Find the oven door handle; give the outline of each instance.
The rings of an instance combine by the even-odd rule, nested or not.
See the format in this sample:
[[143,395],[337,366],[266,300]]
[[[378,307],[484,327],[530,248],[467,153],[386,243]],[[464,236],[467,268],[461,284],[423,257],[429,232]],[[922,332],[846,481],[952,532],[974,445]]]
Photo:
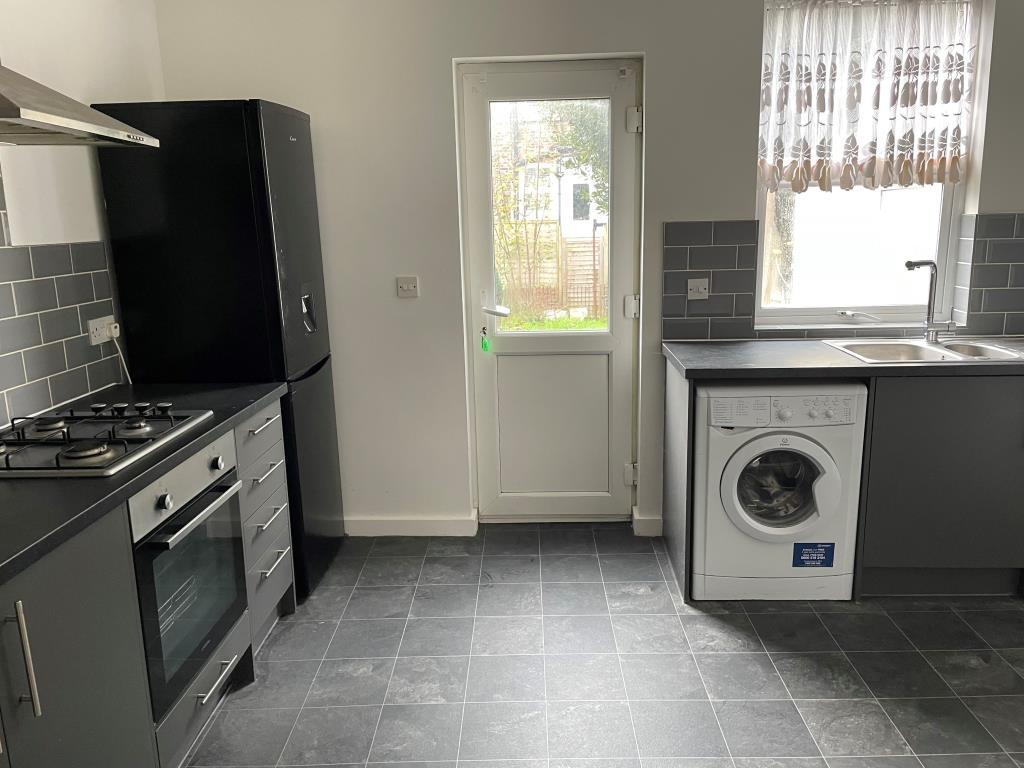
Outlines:
[[234,496],[238,493],[242,486],[242,482],[238,481],[229,487],[214,501],[204,510],[183,527],[171,535],[152,537],[148,543],[160,549],[172,549],[203,523]]

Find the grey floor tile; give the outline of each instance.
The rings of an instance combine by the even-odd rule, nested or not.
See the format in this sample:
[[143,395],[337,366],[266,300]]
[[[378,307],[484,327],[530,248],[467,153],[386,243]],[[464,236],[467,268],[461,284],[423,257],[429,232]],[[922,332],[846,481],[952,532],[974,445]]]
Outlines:
[[680,618],[691,648],[695,652],[757,652],[765,650],[748,617],[743,614],[724,613],[711,615],[685,615]]
[[337,626],[337,622],[316,621],[318,622],[279,622],[268,636],[257,656],[257,660],[266,661],[322,660]]
[[597,550],[593,531],[586,528],[578,529],[570,528],[568,529],[541,529],[540,534],[540,550],[542,555],[578,555],[595,554]]
[[419,580],[419,584],[462,584],[475,585],[480,582],[481,564],[481,558],[476,556],[428,556],[424,562]]
[[434,704],[464,702],[469,656],[461,657],[404,657],[397,659],[387,690],[386,704]]
[[472,655],[540,654],[543,650],[544,646],[543,620],[539,617],[477,617],[475,625],[472,646]]
[[818,613],[879,613],[884,612],[884,608],[876,599],[864,599],[862,600],[845,600],[811,601],[812,608]]
[[489,531],[485,534],[484,555],[539,555],[539,535],[537,531],[523,530]]
[[1002,657],[1021,675],[1024,676],[1024,649],[1004,649],[999,652]]
[[408,586],[395,586],[391,587],[355,587],[342,618],[351,619],[384,618],[403,618],[407,617],[414,593],[414,587]]
[[[830,768],[823,758],[805,757],[774,758],[768,757],[748,758],[740,757],[735,760],[735,768]],[[920,768],[916,763],[913,768]]]
[[427,556],[462,556],[473,555],[478,556],[483,553],[483,535],[472,537],[446,537],[430,538],[426,552]]
[[928,652],[924,655],[958,695],[965,696],[1000,695],[1024,695],[1024,678],[995,651],[969,651]]
[[346,619],[341,621],[327,652],[327,658],[364,658],[397,655],[400,642],[405,626],[405,619],[351,620]]
[[746,614],[741,602],[737,601],[692,601],[690,602],[677,603],[677,612],[681,615],[692,615],[696,616],[713,615],[729,613]]
[[727,748],[710,702],[702,701],[680,701],[672,702],[650,701],[631,702],[631,707],[641,758],[656,757],[728,757]]
[[638,756],[636,739],[634,735],[629,708],[624,702],[593,701],[587,702],[574,701],[570,702],[555,702],[548,705],[548,739],[550,755],[557,758],[629,758]]
[[792,697],[798,699],[839,699],[870,698],[871,694],[867,686],[843,653],[772,653],[772,658]]
[[[626,698],[618,656],[614,654],[575,654],[563,655],[549,654],[544,657],[545,667],[547,700],[551,701],[568,700],[622,700]],[[615,755],[594,755],[598,756],[617,756]],[[580,757],[587,755],[574,755]]]
[[958,611],[993,610],[1013,610],[1024,611],[1024,599],[1017,597],[983,596],[966,596],[962,597],[952,597],[946,598],[947,604],[953,609]]
[[413,585],[417,583],[424,563],[424,557],[382,557],[368,557],[358,579],[358,587],[371,587]]
[[222,711],[217,714],[192,760],[192,764],[198,766],[230,766],[275,765],[299,713],[298,709],[261,709],[253,710]]
[[812,757],[820,754],[799,712],[791,701],[718,701],[713,704],[731,754],[735,757]]
[[878,702],[870,700],[796,701],[797,706],[818,746],[826,757],[839,756],[878,756],[910,754],[910,749]]
[[731,654],[694,654],[697,664],[712,699],[788,699],[789,695],[770,657],[765,653],[735,653]]
[[[729,758],[702,757],[704,758],[646,758],[641,761],[642,768],[734,768],[739,765]],[[780,768],[777,766],[769,766],[769,768]],[[754,768],[766,768],[763,766],[757,766]],[[744,768],[751,768],[749,765]]]
[[602,553],[599,557],[599,562],[604,582],[643,581],[660,581],[664,579],[663,573],[656,557],[652,554],[606,554]]
[[942,612],[889,612],[890,617],[920,650],[949,650],[986,648],[987,644],[958,616],[950,610]]
[[377,537],[368,553],[370,557],[391,556],[425,556],[429,541],[428,537],[415,537],[397,536],[395,537]]
[[961,617],[994,648],[1024,648],[1024,612],[1018,611],[973,611],[960,613]]
[[[522,759],[520,760],[486,760],[460,761],[459,765],[462,768],[549,768],[547,759]],[[567,765],[560,768],[588,768],[587,766],[581,766]],[[421,768],[434,768],[434,766],[424,766]],[[595,766],[591,766],[590,768],[598,768]]]
[[1015,762],[1019,766],[1024,766],[1024,752],[1019,753],[1013,753],[1009,755]]
[[846,651],[912,650],[913,646],[887,615],[872,614],[821,614],[821,618],[841,648]]
[[992,738],[962,702],[956,699],[921,698],[917,699],[887,699],[880,703],[915,752],[919,754],[937,754],[993,752],[1000,748]]
[[281,617],[281,621],[312,620],[324,620],[337,621],[342,616],[352,591],[352,587],[347,586],[335,587],[320,585],[302,604],[298,606],[293,614]]
[[628,554],[653,553],[653,546],[651,537],[641,537],[633,535],[632,530],[616,528],[612,529],[595,529],[594,533],[598,552],[602,554]]
[[480,584],[499,583],[532,583],[540,581],[540,557],[536,555],[527,556],[484,556]]
[[632,700],[682,700],[707,699],[707,693],[693,656],[689,654],[624,654],[619,656],[628,698]]
[[967,698],[963,700],[975,715],[1007,752],[1024,752],[1024,696],[992,696],[990,697]]
[[767,650],[773,652],[823,652],[840,650],[819,616],[814,613],[764,613],[750,616],[750,620]]
[[543,614],[548,615],[595,615],[608,613],[608,606],[603,583],[544,583],[542,590],[542,598]]
[[675,614],[674,604],[665,582],[619,582],[606,584],[605,589],[609,609],[612,613],[643,614]]
[[941,597],[933,597],[894,596],[874,598],[887,612],[931,612],[949,610],[949,604],[948,599]]
[[805,600],[753,600],[742,602],[745,611],[749,614],[774,613],[793,613],[812,612],[813,610],[811,603]]
[[921,764],[916,756],[876,756],[874,757],[830,757],[828,761],[829,768],[921,768]]
[[1009,755],[1002,753],[997,754],[965,755],[942,755],[924,756],[920,758],[924,768],[1016,768],[1017,764]]
[[372,548],[376,540],[375,537],[356,537],[346,535],[343,539],[337,558],[365,558]]
[[388,680],[395,662],[394,658],[360,658],[356,659],[328,660],[323,662],[314,680],[305,705],[311,707],[320,707],[362,705],[382,705],[388,685]]
[[475,656],[471,661],[466,696],[467,701],[476,702],[541,701],[545,700],[545,686],[544,657],[539,655]]
[[542,559],[542,566],[541,579],[546,582],[601,582],[602,578],[596,555],[545,555]]
[[544,649],[546,653],[614,653],[616,649],[611,623],[608,616],[546,616],[544,620]]
[[399,651],[399,656],[469,656],[471,648],[474,620],[470,618],[418,618],[408,620]]
[[466,703],[463,720],[459,758],[464,760],[547,758],[547,748],[545,704],[541,702],[513,703]]
[[320,586],[355,586],[365,561],[365,557],[359,557],[339,557],[333,561],[321,579]]
[[481,584],[479,591],[477,610],[477,616],[488,616],[541,615],[542,608],[540,584]]
[[423,761],[451,760],[459,755],[459,730],[463,704],[424,704],[420,705],[384,705],[370,751],[370,760],[388,762],[418,760]]
[[874,695],[879,698],[948,697],[954,695],[952,690],[935,671],[922,655],[916,651],[896,651],[894,652],[849,652],[848,657],[858,672],[871,689]]
[[611,617],[616,642],[619,653],[682,653],[690,649],[677,616],[659,615],[617,615]]
[[419,585],[416,590],[410,613],[410,617],[460,617],[475,616],[476,609],[478,586],[462,585]]
[[255,681],[232,691],[223,704],[223,709],[288,708],[298,708],[302,706],[314,677],[320,665],[320,661],[255,662]]

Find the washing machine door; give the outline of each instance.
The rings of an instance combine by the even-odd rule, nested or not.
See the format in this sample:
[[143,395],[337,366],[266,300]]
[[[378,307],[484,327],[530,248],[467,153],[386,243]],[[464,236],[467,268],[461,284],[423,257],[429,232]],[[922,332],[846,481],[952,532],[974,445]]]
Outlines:
[[822,446],[799,435],[787,433],[773,433],[759,436],[746,443],[734,453],[724,468],[721,481],[721,498],[726,512],[733,523],[748,535],[763,541],[782,542],[803,540],[824,520],[838,513],[843,481],[834,460]]

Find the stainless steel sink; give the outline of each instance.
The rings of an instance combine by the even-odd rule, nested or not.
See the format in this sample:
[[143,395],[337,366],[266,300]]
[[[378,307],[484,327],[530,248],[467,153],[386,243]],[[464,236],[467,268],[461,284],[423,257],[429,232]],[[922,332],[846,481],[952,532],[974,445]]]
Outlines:
[[990,344],[965,341],[946,341],[939,344],[952,352],[974,359],[989,360],[1021,359],[1021,355],[1014,351]]
[[930,343],[923,340],[901,339],[828,340],[825,343],[867,363],[966,362],[979,362],[999,360],[1021,360],[1022,354],[994,345],[980,342],[952,340]]

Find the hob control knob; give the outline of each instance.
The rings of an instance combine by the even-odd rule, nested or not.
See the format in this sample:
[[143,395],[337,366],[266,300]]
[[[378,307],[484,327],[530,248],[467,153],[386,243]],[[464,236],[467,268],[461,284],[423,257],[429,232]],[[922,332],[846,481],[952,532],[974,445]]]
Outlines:
[[782,421],[789,421],[793,416],[793,411],[788,408],[782,408],[778,413],[778,418]]
[[157,508],[168,512],[173,509],[175,505],[173,497],[170,493],[162,493],[157,500]]
[[150,409],[150,403],[146,402],[138,402],[133,405],[135,409],[139,414],[143,414]]
[[220,471],[225,468],[225,464],[224,460],[222,456],[216,456],[211,459],[210,466],[212,470],[216,471]]
[[161,415],[167,416],[171,409],[173,404],[169,402],[159,402],[156,406]]
[[95,415],[100,415],[108,407],[106,403],[95,403],[90,405],[90,408]]
[[808,416],[812,419],[816,419],[819,415],[819,413],[816,409],[812,409],[808,412]]
[[113,404],[112,409],[116,416],[121,417],[125,415],[128,408],[129,407],[127,403],[117,403]]

